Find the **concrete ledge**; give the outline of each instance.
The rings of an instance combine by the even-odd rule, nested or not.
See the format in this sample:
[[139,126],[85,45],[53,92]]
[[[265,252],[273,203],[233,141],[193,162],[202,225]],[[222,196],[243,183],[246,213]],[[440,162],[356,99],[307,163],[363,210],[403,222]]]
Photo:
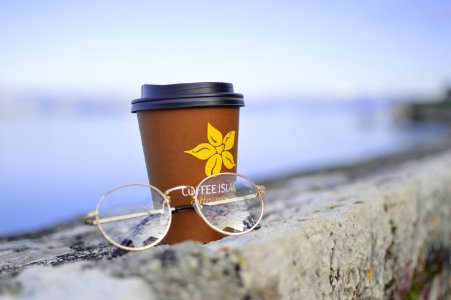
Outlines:
[[332,172],[325,175],[292,178],[269,186],[266,200],[266,212],[261,229],[241,237],[230,237],[204,245],[188,242],[173,246],[160,246],[138,253],[121,253],[105,243],[96,229],[72,224],[36,235],[0,239],[0,299],[77,299],[81,298],[142,299],[382,299],[390,298],[402,299],[408,296],[427,296],[431,299],[450,297],[451,193],[451,150],[425,158],[393,166],[356,180],[350,180],[346,172]]

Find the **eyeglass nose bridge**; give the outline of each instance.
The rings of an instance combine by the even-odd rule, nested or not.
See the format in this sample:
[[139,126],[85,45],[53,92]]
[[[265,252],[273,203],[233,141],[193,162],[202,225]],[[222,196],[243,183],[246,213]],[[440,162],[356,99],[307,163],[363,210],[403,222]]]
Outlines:
[[194,197],[196,192],[195,188],[191,186],[178,186],[169,189],[164,192],[164,194],[169,200],[170,198],[170,193],[175,192],[173,191],[181,190],[183,196],[189,196]]

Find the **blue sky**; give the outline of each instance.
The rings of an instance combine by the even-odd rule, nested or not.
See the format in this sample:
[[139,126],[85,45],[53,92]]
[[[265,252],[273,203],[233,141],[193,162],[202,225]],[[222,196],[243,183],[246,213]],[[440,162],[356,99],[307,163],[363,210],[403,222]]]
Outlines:
[[18,90],[29,89],[53,91],[80,90],[97,92],[111,90],[137,97],[142,83],[169,83],[199,81],[226,81],[234,83],[240,93],[266,96],[313,94],[345,97],[363,95],[401,95],[441,93],[445,84],[451,84],[451,4],[446,1],[371,1],[103,1],[2,1],[0,5],[0,89]]

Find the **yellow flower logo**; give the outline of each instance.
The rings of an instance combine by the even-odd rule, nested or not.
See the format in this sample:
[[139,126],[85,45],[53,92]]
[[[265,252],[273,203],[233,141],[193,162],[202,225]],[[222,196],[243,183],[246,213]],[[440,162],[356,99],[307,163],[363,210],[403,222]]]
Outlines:
[[235,165],[236,167],[233,156],[229,151],[234,145],[235,135],[235,131],[230,131],[224,138],[221,132],[214,127],[208,122],[208,131],[207,129],[209,143],[202,143],[190,150],[184,152],[194,156],[199,159],[204,160],[208,160],[205,167],[205,172],[208,177],[214,174],[220,173],[223,164],[228,169],[232,169]]

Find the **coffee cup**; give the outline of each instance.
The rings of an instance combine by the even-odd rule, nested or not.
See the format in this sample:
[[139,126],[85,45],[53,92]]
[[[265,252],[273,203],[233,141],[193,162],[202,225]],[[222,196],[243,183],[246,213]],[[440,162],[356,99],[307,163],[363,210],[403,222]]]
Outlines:
[[[164,85],[143,84],[140,98],[132,101],[132,112],[137,114],[147,171],[150,184],[163,191],[180,186],[190,186],[195,187],[206,177],[223,172],[236,172],[237,167],[239,116],[240,107],[244,106],[243,95],[235,93],[232,84],[219,82],[199,82]],[[207,242],[219,239],[224,235],[210,228],[194,210],[186,210],[173,215],[171,226],[163,242],[168,244],[189,240]],[[172,207],[192,204],[193,196],[189,189],[180,189],[170,193],[170,203]]]

